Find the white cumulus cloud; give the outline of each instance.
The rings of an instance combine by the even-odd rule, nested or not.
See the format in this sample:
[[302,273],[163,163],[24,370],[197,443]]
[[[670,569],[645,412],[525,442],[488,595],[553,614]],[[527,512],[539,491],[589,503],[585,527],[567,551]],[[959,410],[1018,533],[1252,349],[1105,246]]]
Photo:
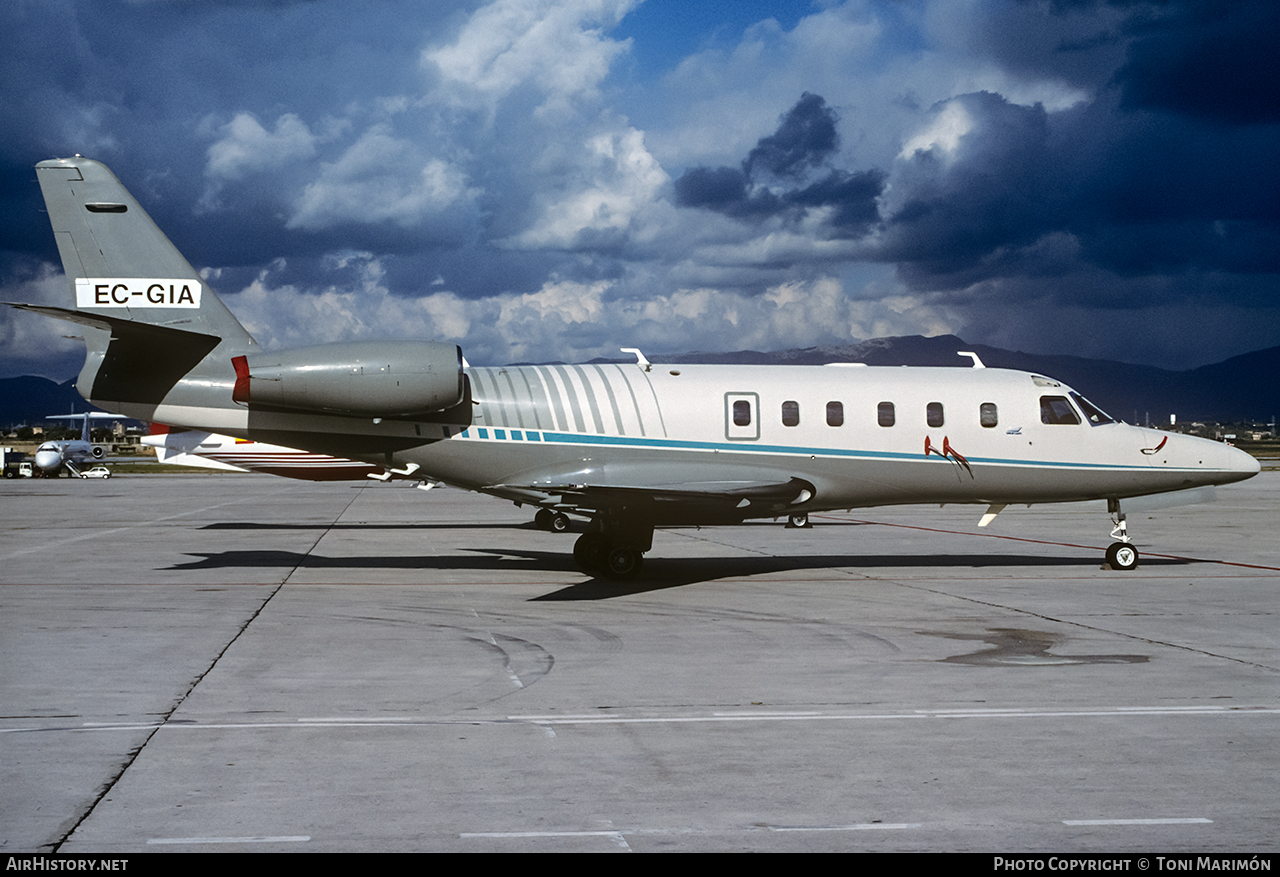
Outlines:
[[626,49],[626,44],[607,38],[603,31],[616,25],[639,0],[498,0],[479,9],[462,28],[454,42],[423,51],[422,62],[437,69],[445,81],[455,88],[467,89],[493,100],[500,99],[526,85],[545,95],[549,104],[558,104],[576,96],[593,95],[615,57]]
[[344,223],[369,223],[390,222],[407,227],[451,206],[465,195],[468,189],[466,175],[461,169],[440,159],[420,155],[416,147],[407,140],[395,136],[387,126],[378,125],[368,131],[334,162],[323,164],[318,178],[306,186],[287,227],[316,230]]
[[241,112],[219,129],[221,137],[209,147],[206,172],[209,177],[224,179],[239,179],[249,172],[275,169],[290,161],[310,159],[316,152],[316,139],[306,124],[294,113],[285,114],[276,119],[274,130],[268,131],[251,113]]
[[641,213],[659,200],[662,188],[670,181],[668,175],[645,148],[643,133],[628,126],[621,130],[598,133],[588,139],[574,159],[574,173],[559,175],[559,186],[537,194],[536,219],[528,228],[504,242],[509,246],[530,249],[541,248],[571,249],[582,244],[599,247],[621,239],[632,231]]

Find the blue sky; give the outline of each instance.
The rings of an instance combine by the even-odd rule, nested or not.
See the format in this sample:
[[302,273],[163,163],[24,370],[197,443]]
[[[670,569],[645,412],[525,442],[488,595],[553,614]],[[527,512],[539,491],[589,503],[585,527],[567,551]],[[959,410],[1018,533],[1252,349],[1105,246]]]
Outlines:
[[[1266,0],[880,0],[690,3],[667,0],[413,0],[11,0],[0,7],[0,299],[65,304],[66,289],[30,166],[44,158],[79,153],[107,162],[261,342],[278,347],[358,338],[411,337],[456,341],[473,364],[586,359],[635,345],[651,353],[804,347],[890,335],[955,333],[974,343],[1188,368],[1280,343],[1280,78],[1280,5]],[[80,348],[54,320],[0,312],[0,376],[34,373],[65,380],[79,370]]]

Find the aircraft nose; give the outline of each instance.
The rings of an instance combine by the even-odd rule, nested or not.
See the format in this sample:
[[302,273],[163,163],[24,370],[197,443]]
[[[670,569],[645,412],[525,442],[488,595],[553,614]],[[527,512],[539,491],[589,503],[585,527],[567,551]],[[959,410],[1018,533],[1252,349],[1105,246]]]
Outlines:
[[1259,473],[1262,469],[1259,460],[1238,448],[1223,443],[1213,442],[1213,452],[1205,455],[1212,458],[1205,460],[1205,465],[1220,472],[1222,477],[1217,483],[1230,483],[1247,479]]
[[55,449],[49,449],[41,448],[36,451],[34,458],[36,464],[41,470],[49,471],[58,468],[61,463],[61,453]]
[[1234,453],[1235,471],[1241,474],[1243,478],[1247,478],[1257,474],[1261,471],[1261,465],[1260,460],[1247,453],[1235,448],[1230,448]]

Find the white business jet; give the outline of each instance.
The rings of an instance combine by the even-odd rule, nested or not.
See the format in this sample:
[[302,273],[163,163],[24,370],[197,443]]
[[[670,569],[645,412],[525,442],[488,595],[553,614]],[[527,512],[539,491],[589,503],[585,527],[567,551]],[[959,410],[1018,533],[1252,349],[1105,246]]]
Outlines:
[[454,344],[425,341],[350,342],[279,351],[263,351],[105,165],[79,156],[41,162],[36,169],[68,280],[67,307],[16,305],[85,326],[87,357],[76,387],[92,403],[127,416],[362,461],[398,476],[432,479],[536,507],[550,516],[573,513],[589,521],[573,552],[583,572],[621,579],[638,574],[656,528],[785,517],[801,524],[811,512],[892,504],[971,503],[985,507],[984,523],[1009,505],[1105,499],[1114,523],[1106,558],[1113,568],[1132,569],[1139,561],[1121,509],[1127,499],[1241,481],[1260,471],[1253,457],[1221,443],[1127,425],[1110,417],[1076,391],[1046,376],[984,367],[974,354],[971,368],[654,365],[634,349],[635,363],[484,368],[468,366]]

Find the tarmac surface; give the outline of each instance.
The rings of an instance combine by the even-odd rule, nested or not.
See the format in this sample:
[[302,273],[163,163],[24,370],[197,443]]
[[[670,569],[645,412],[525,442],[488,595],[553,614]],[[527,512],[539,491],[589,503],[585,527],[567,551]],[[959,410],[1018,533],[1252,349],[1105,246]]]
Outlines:
[[1280,661],[1276,620],[1280,565],[1280,472],[1218,490],[1218,501],[1128,516],[1143,562],[1132,573],[1100,569],[1110,527],[1103,505],[1011,507],[984,531],[977,506],[889,508],[816,515],[812,530],[790,530],[777,523],[658,532],[641,580],[616,585],[579,574],[569,557],[574,537],[535,530],[530,509],[459,491],[366,483],[311,484],[255,475],[123,476],[104,481],[10,479],[0,489],[0,852],[93,853],[176,851],[929,851],[1255,854],[1280,850]]

